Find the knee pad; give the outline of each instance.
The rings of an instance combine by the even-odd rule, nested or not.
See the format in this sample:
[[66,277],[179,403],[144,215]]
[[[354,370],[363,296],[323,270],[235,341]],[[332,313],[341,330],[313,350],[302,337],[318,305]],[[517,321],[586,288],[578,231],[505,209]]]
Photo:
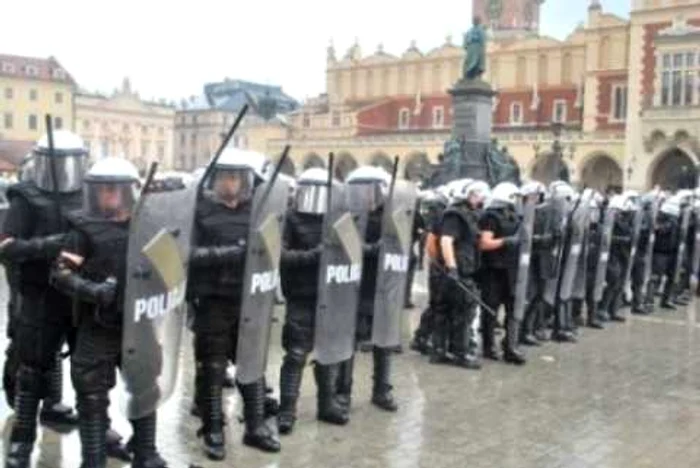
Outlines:
[[305,349],[298,347],[292,347],[290,348],[286,348],[286,353],[284,357],[284,361],[292,363],[303,367],[305,365],[308,353]]
[[109,405],[109,401],[108,394],[104,392],[94,392],[96,393],[79,394],[77,399],[79,412],[88,415],[102,415],[107,416],[107,412]]

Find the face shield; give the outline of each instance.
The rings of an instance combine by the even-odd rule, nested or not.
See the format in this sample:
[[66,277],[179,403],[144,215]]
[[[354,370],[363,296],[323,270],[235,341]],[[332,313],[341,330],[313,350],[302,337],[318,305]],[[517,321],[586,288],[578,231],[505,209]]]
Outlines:
[[85,182],[85,188],[83,192],[84,204],[84,211],[89,218],[111,221],[124,221],[130,218],[132,210],[138,195],[137,183],[133,181],[116,180],[112,181],[106,180],[93,180],[87,179]]
[[254,190],[254,175],[252,170],[248,168],[241,168],[239,169],[215,169],[215,170],[208,188],[213,198],[223,203],[239,203],[247,201],[252,198]]
[[325,214],[328,208],[327,206],[328,188],[326,184],[299,183],[296,189],[295,200],[296,211],[308,214]]
[[79,191],[82,187],[84,174],[88,163],[87,153],[83,149],[69,150],[55,150],[53,157],[46,148],[40,148],[34,152],[33,165],[34,180],[37,186],[43,191],[50,192],[54,191],[53,172],[55,167],[57,182],[57,190],[61,193],[68,193]]
[[347,184],[346,196],[349,208],[352,212],[359,213],[371,212],[377,209],[383,204],[384,198],[384,192],[382,186],[379,182],[361,182],[351,182]]

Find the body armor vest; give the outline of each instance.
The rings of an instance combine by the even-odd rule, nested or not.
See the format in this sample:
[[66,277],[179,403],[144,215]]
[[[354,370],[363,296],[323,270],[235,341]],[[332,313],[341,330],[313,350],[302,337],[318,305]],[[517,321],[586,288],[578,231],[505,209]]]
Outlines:
[[[489,218],[493,220],[495,239],[512,236],[516,234],[521,222],[520,218],[512,208],[508,207],[499,207],[495,208],[489,208],[484,212],[483,217],[487,219]],[[517,269],[519,249],[515,248],[503,248],[493,251],[484,253],[484,267],[494,269],[506,269],[508,270]]]
[[680,235],[680,220],[676,217],[671,216],[663,212],[659,212],[657,220],[656,240],[654,244],[654,252],[662,254],[671,254],[675,252],[678,247],[678,239]]
[[[362,274],[360,298],[365,301],[371,300],[375,297],[379,257],[378,253],[364,255]],[[369,213],[364,239],[366,244],[375,244],[381,239],[382,233],[382,220],[384,211],[383,207]]]
[[[82,254],[85,260],[81,268],[80,274],[87,279],[99,283],[106,281],[110,277],[114,277],[117,282],[117,293],[114,301],[108,308],[98,308],[95,315],[100,323],[107,326],[116,328],[121,326],[123,318],[123,310],[125,297],[127,260],[129,232],[129,221],[115,222],[95,220],[79,216],[71,217],[72,225],[80,234],[84,242]],[[72,250],[70,245],[68,250]]]
[[[452,206],[446,210],[443,216],[443,222],[448,217],[455,217],[460,220],[461,227],[458,237],[454,239],[453,245],[455,258],[457,264],[459,275],[464,278],[470,277],[479,269],[481,261],[481,255],[478,246],[479,239],[478,216],[479,212],[458,206]],[[441,262],[444,266],[444,260],[442,257]]]
[[[207,197],[202,197],[197,205],[195,217],[194,247],[231,246],[235,245],[244,247],[247,243],[250,228],[251,204],[246,202],[233,209]],[[244,282],[245,261],[229,265],[203,267],[195,269],[190,276],[189,295],[199,297],[235,298],[240,299]]]
[[[7,196],[11,203],[15,197],[21,197],[29,204],[30,212],[25,214],[30,217],[31,232],[26,239],[37,237],[44,237],[67,232],[68,227],[66,218],[69,213],[80,209],[82,204],[82,192],[78,192],[66,194],[59,194],[60,214],[57,210],[57,204],[52,194],[39,190],[33,182],[21,182],[8,189]],[[48,288],[49,273],[52,261],[36,260],[21,263],[18,267],[19,290],[22,291],[26,288],[35,289],[44,289]]]
[[[287,214],[284,235],[284,248],[290,250],[310,250],[320,245],[322,241],[324,216],[315,214],[300,213],[292,211]],[[281,265],[281,281],[284,294],[286,298],[307,298],[314,301],[317,295],[318,285],[319,264],[318,260],[312,263],[298,264],[283,261]]]

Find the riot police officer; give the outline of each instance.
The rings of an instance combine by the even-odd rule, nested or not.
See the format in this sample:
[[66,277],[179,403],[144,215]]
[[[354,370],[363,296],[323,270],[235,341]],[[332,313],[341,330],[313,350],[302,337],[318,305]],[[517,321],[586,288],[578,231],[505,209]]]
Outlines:
[[618,313],[621,303],[624,290],[625,274],[630,260],[631,250],[634,231],[634,220],[637,208],[633,200],[625,195],[618,195],[611,200],[610,206],[614,209],[621,205],[614,222],[606,280],[606,284],[599,310],[599,316],[603,321],[608,320],[624,322],[625,318]]
[[646,262],[651,259],[647,258],[649,247],[649,243],[652,242],[652,236],[655,223],[656,210],[655,206],[656,202],[656,194],[652,192],[641,197],[640,202],[642,213],[642,217],[636,253],[633,260],[633,265],[631,277],[632,301],[631,313],[639,315],[646,315],[652,312],[646,306],[646,291],[643,291]]
[[[51,279],[56,288],[76,301],[79,307],[77,335],[75,349],[71,357],[72,371],[71,375],[78,399],[79,427],[84,468],[106,467],[109,391],[116,385],[116,368],[120,366],[122,345],[122,328],[124,309],[124,293],[126,286],[126,269],[129,229],[132,211],[137,197],[138,173],[135,167],[123,158],[106,157],[95,163],[85,176],[83,209],[69,218],[71,230]],[[149,468],[163,468],[167,466],[156,450],[156,413],[130,420],[134,433],[129,444],[134,455],[132,467]]]
[[[198,365],[196,383],[198,388],[196,401],[202,418],[202,428],[197,432],[202,438],[206,455],[213,460],[222,460],[226,457],[222,389],[228,362],[235,361],[243,291],[247,246],[252,210],[252,198],[256,189],[265,179],[264,160],[256,153],[231,148],[224,151],[217,163],[196,208],[193,237],[193,246],[190,261],[190,281],[188,287],[188,299],[194,312],[195,358]],[[245,425],[244,444],[270,452],[278,452],[280,448],[279,440],[265,421],[265,382],[261,381],[238,385],[243,401]]]
[[[520,323],[516,319],[514,313],[514,300],[518,261],[519,231],[521,220],[516,210],[521,195],[518,187],[511,183],[505,182],[494,187],[490,200],[479,221],[479,227],[481,231],[480,248],[483,253],[483,266],[480,274],[484,303],[496,312],[502,304],[506,308],[506,335],[502,343],[503,357],[506,362],[519,365],[526,364],[526,358],[518,348]],[[498,359],[498,354],[494,347],[496,317],[487,313],[483,315],[482,330],[484,358]]]
[[[318,291],[319,262],[323,243],[324,216],[327,212],[328,170],[313,168],[305,171],[298,177],[294,201],[285,221],[281,267],[282,288],[286,301],[286,314],[282,337],[282,343],[285,353],[280,373],[280,409],[278,420],[280,433],[287,434],[292,432],[296,419],[296,408],[303,372],[308,356],[314,345],[314,330]],[[340,425],[348,423],[348,415],[335,401],[335,381],[337,377],[337,365],[323,365],[315,362],[314,373],[318,390],[318,420]]]
[[[347,196],[352,210],[360,216],[367,216],[367,221],[364,236],[364,255],[361,282],[356,336],[358,343],[369,341],[371,335],[376,287],[376,280],[379,264],[379,254],[382,235],[382,223],[385,199],[392,178],[382,168],[366,166],[356,169],[350,173],[346,179],[348,190]],[[371,402],[377,407],[386,411],[394,412],[399,409],[393,395],[390,380],[392,349],[372,345],[373,363],[373,382]],[[353,383],[354,357],[341,364],[337,384],[337,400],[348,412],[351,406],[351,399]]]
[[447,276],[434,284],[433,299],[434,315],[433,348],[430,361],[436,363],[449,362],[448,351],[453,355],[452,362],[459,366],[471,369],[479,369],[481,365],[478,359],[476,341],[473,330],[474,323],[477,318],[477,301],[479,294],[475,276],[480,266],[479,235],[478,222],[484,202],[490,191],[486,182],[469,180],[464,182],[463,187],[455,192],[452,204],[446,209],[438,228],[440,242],[435,273]]
[[658,291],[662,278],[666,276],[666,280],[660,304],[662,308],[671,310],[676,309],[671,300],[671,295],[675,270],[675,257],[678,247],[680,235],[680,226],[681,204],[679,199],[675,197],[670,197],[661,204],[656,226],[656,241],[654,245],[652,268],[652,277],[650,286],[652,293]]
[[42,419],[75,425],[76,417],[71,408],[60,405],[61,389],[61,363],[57,356],[66,340],[72,341],[72,303],[49,285],[50,264],[61,249],[67,227],[65,217],[69,211],[80,208],[83,170],[87,161],[87,153],[80,137],[69,132],[59,131],[54,134],[54,149],[50,152],[48,136],[41,137],[33,151],[33,167],[30,178],[10,187],[7,194],[10,204],[3,230],[4,239],[0,247],[3,263],[10,264],[11,276],[15,276],[13,285],[18,298],[12,324],[13,343],[19,364],[16,370],[8,369],[7,380],[16,377],[14,406],[17,416],[13,426],[7,458],[7,467],[20,467],[28,465],[36,434],[36,423],[39,401],[43,399]]

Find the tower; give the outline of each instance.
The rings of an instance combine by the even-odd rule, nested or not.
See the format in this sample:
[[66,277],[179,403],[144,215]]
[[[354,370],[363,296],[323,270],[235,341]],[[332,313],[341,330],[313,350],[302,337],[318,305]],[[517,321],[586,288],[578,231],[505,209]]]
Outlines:
[[544,0],[473,0],[473,15],[481,17],[483,21],[493,32],[496,38],[518,37],[539,34],[540,18],[540,8]]

